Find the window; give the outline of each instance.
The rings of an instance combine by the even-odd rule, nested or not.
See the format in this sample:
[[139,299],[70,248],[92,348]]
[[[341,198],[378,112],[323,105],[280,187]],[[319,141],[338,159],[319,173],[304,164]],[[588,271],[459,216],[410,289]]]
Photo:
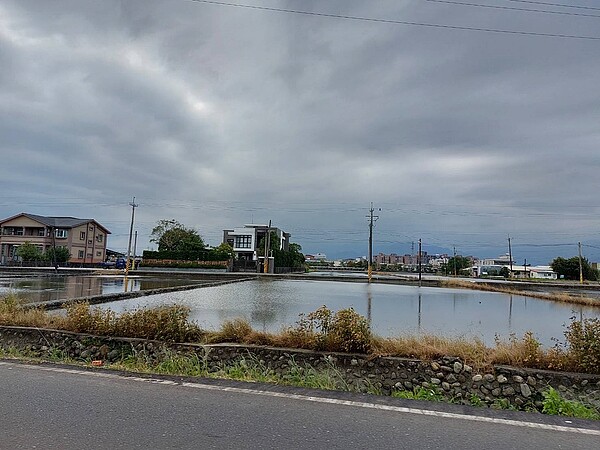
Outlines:
[[46,234],[46,230],[43,228],[39,228],[38,231],[38,236],[40,237],[44,237]]
[[86,232],[82,231],[80,233],[80,240],[85,240],[85,233]]
[[235,243],[234,247],[237,248],[247,249],[251,249],[252,241],[252,236],[250,235],[238,235],[240,236],[235,236]]
[[92,240],[90,240],[92,239],[88,240],[88,245],[92,245]]
[[24,233],[23,228],[17,227],[6,227],[4,228],[3,229],[3,234],[6,235],[17,235],[22,236]]
[[78,254],[78,258],[81,259],[83,259],[84,255],[84,251],[83,250],[79,250]]
[[98,243],[102,243],[103,241],[103,236],[104,235],[100,234],[96,236],[96,240]]
[[58,238],[67,238],[67,230],[65,229],[56,229],[55,232],[55,237]]
[[97,257],[101,257],[102,255],[102,251],[97,251],[96,254]]

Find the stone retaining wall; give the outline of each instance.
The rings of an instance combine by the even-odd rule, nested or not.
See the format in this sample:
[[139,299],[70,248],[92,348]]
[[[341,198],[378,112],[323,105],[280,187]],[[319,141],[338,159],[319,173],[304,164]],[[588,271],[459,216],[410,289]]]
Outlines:
[[0,348],[5,350],[16,349],[31,356],[46,357],[54,355],[66,356],[84,361],[100,360],[112,362],[134,354],[142,355],[154,362],[178,354],[196,354],[209,371],[216,371],[223,367],[249,358],[259,362],[279,374],[285,374],[291,365],[308,366],[318,369],[334,369],[352,389],[359,391],[378,390],[388,395],[394,390],[413,390],[423,388],[434,391],[449,399],[472,403],[477,396],[479,402],[489,405],[499,402],[522,408],[526,406],[540,408],[543,397],[542,393],[551,386],[560,391],[565,398],[576,399],[600,408],[600,375],[557,372],[501,366],[497,366],[489,372],[478,372],[457,357],[444,357],[431,362],[395,357],[369,357],[364,355],[317,352],[302,350],[228,344],[200,345],[192,344],[167,344],[162,342],[127,338],[115,338],[33,328],[0,326]]

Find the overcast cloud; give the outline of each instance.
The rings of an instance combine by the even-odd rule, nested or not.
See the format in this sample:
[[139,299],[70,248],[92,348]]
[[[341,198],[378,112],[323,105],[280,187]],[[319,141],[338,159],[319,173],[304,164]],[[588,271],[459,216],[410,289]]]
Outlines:
[[[600,260],[599,180],[600,156],[600,40],[501,34],[311,16],[179,0],[53,0],[0,0],[0,174],[2,181],[1,217],[8,217],[21,212],[94,218],[112,230],[109,248],[126,249],[131,209],[128,204],[135,195],[138,249],[150,248],[149,234],[156,221],[170,217],[198,230],[209,244],[218,245],[224,228],[273,221],[308,253],[324,252],[333,258],[367,254],[369,203],[381,209],[375,230],[374,251],[405,253],[422,237],[425,249],[489,257],[505,252],[508,233],[513,239],[515,259],[547,264],[555,255],[574,256],[580,240],[589,259]],[[288,0],[239,0],[241,4],[402,21],[555,34],[600,37],[600,11],[544,6],[506,0],[472,0],[478,4],[597,15],[592,17],[485,8],[419,0]],[[597,6],[596,2],[581,0],[578,5]]]

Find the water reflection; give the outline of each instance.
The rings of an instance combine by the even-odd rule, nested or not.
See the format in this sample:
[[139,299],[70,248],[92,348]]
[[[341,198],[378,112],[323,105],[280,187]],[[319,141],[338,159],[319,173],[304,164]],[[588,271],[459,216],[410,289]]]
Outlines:
[[247,319],[255,329],[266,331],[278,331],[297,322],[299,313],[307,313],[325,305],[334,310],[352,307],[359,313],[368,318],[375,333],[381,336],[422,333],[480,338],[492,346],[496,335],[506,338],[512,333],[520,336],[531,329],[544,345],[553,345],[551,337],[562,338],[565,324],[570,322],[570,318],[574,313],[584,317],[600,317],[600,309],[557,303],[519,296],[488,292],[453,289],[321,281],[261,280],[151,296],[103,305],[116,310],[131,309],[139,306],[178,303],[189,306],[192,310],[192,318],[206,329],[217,329],[223,321],[241,317]]
[[14,293],[28,301],[35,302],[62,300],[131,291],[136,291],[191,284],[195,281],[183,279],[168,279],[152,277],[130,277],[126,279],[121,275],[109,276],[54,276],[13,278],[7,277],[0,279],[0,293]]

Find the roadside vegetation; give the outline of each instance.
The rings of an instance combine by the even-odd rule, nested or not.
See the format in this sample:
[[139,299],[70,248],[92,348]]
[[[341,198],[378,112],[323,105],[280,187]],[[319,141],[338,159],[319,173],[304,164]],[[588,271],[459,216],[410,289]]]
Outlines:
[[[177,305],[131,311],[118,315],[110,310],[105,310],[83,303],[69,304],[64,315],[51,314],[41,309],[22,308],[19,299],[12,294],[0,300],[0,325],[24,326],[55,329],[89,334],[139,338],[173,342],[217,343],[221,342],[251,344],[337,352],[347,352],[406,357],[429,360],[448,355],[460,357],[464,362],[478,369],[485,369],[498,364],[536,368],[596,373],[600,364],[600,319],[587,319],[573,322],[566,327],[564,344],[545,350],[530,332],[520,338],[513,336],[507,341],[497,341],[493,347],[488,347],[478,340],[444,338],[430,335],[381,338],[371,334],[367,320],[351,308],[334,312],[324,306],[311,313],[301,316],[295,325],[275,334],[255,331],[246,320],[239,319],[225,322],[218,331],[207,332],[188,320],[189,309]],[[248,357],[233,364],[210,370],[206,362],[196,354],[169,353],[159,360],[149,358],[145,353],[134,353],[104,367],[111,369],[169,375],[196,376],[272,383],[322,389],[349,391],[357,388],[349,385],[334,365],[319,369],[292,362],[285,374],[278,374],[256,358]],[[564,399],[557,391],[550,389],[544,393],[541,412],[590,419],[600,419],[600,413],[593,408],[578,402]],[[392,396],[410,399],[454,402],[476,406],[485,406],[479,397],[448,399],[434,386],[429,388],[417,387],[412,391],[392,391]],[[28,358],[27,352],[0,348],[0,357]],[[82,365],[57,351],[50,354],[50,360]],[[515,405],[499,400],[491,406],[497,409],[514,409]],[[367,384],[366,391],[372,394],[382,394],[381,390]],[[523,409],[538,410],[532,404]]]
[[487,346],[478,339],[450,338],[431,335],[407,336],[384,338],[372,335],[367,319],[350,308],[335,312],[324,306],[311,313],[300,316],[296,324],[277,333],[267,333],[254,330],[246,320],[240,319],[225,321],[217,331],[202,330],[197,324],[189,321],[189,309],[179,305],[144,308],[119,314],[112,311],[91,306],[84,302],[67,305],[64,315],[52,314],[41,308],[22,308],[20,300],[14,295],[9,295],[0,300],[0,325],[22,326],[55,329],[80,333],[159,340],[167,342],[209,343],[235,343],[336,352],[362,353],[377,356],[394,356],[430,360],[449,355],[459,357],[466,363],[476,368],[486,368],[500,364],[541,369],[575,371],[585,373],[597,373],[600,362],[600,320],[595,318],[572,321],[565,329],[564,341],[551,348],[543,348],[531,332],[521,337],[512,335],[508,340],[497,340],[494,346]]
[[[183,355],[172,353],[159,361],[148,358],[145,354],[135,353],[119,361],[105,365],[105,369],[150,374],[174,376],[199,377],[254,382],[270,383],[280,385],[350,392],[359,392],[356,387],[349,385],[336,367],[332,365],[319,369],[306,365],[300,365],[291,360],[288,370],[285,374],[278,374],[256,358],[250,357],[242,359],[232,364],[222,366],[217,370],[210,370],[205,362],[195,354]],[[544,394],[541,410],[532,405],[525,405],[521,410],[546,414],[595,420],[600,420],[600,412],[594,408],[577,401],[565,399],[554,388],[549,388]],[[477,407],[487,406],[480,397],[473,395],[469,399],[446,398],[437,387],[417,387],[412,390],[393,390],[391,396],[396,398],[465,404]],[[40,361],[40,358],[30,358],[27,352],[0,348],[0,358],[13,358]],[[58,351],[47,357],[47,361],[77,365],[88,365],[80,360],[72,359]],[[490,408],[502,410],[518,410],[520,409],[505,399],[497,399]],[[366,392],[373,395],[382,395],[381,390],[372,385],[366,385]]]

